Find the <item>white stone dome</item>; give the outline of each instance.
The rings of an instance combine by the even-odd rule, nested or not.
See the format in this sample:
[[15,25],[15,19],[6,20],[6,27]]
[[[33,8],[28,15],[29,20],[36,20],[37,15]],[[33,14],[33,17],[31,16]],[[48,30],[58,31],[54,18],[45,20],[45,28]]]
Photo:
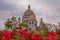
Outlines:
[[28,8],[25,12],[22,19],[24,19],[32,17],[32,19],[36,20],[36,18],[34,12],[30,9],[30,5],[28,5]]

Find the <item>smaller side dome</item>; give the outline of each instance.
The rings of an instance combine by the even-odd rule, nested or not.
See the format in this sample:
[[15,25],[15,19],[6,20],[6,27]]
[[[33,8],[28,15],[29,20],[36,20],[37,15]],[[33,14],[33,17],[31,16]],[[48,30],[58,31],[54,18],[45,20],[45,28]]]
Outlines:
[[19,16],[18,19],[19,20],[21,20]]

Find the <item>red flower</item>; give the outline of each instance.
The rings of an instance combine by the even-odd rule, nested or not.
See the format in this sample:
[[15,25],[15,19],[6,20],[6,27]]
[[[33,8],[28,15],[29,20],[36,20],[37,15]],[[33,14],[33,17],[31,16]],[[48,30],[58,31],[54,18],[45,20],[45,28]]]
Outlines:
[[31,35],[30,33],[30,37],[33,39],[31,40],[43,40],[42,36],[38,35],[34,33],[33,33]]
[[15,30],[17,29],[14,29],[13,28],[12,33],[17,31]]
[[42,36],[38,35],[36,36],[37,40],[43,40]]
[[32,34],[29,36],[33,39],[31,40],[36,40],[36,34]]
[[46,40],[51,40],[51,34],[47,33],[46,36]]
[[13,35],[11,35],[11,38],[13,39],[17,38]]
[[58,38],[57,37],[57,36],[55,32],[48,32],[46,35],[46,40],[50,40]]
[[5,39],[6,40],[10,40],[11,36],[11,32],[7,31],[5,31],[3,35],[3,36]]
[[29,40],[30,40],[30,38],[26,39]]
[[2,40],[3,36],[1,34],[0,36],[0,40]]
[[22,38],[18,39],[20,40],[24,40],[23,36]]
[[20,33],[24,36],[28,36],[29,34],[27,30],[20,30]]
[[58,30],[58,35],[60,35],[60,30]]
[[0,32],[0,40],[2,40],[3,36],[3,34],[1,30]]
[[54,32],[50,32],[50,33],[55,40],[57,37],[56,33]]

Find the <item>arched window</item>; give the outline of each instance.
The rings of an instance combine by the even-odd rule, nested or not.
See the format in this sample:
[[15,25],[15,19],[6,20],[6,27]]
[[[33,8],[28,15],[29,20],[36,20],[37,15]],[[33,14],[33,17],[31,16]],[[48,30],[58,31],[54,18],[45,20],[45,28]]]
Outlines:
[[31,24],[31,22],[28,23]]
[[34,24],[34,22],[31,23]]
[[28,20],[25,20],[26,23],[28,23]]

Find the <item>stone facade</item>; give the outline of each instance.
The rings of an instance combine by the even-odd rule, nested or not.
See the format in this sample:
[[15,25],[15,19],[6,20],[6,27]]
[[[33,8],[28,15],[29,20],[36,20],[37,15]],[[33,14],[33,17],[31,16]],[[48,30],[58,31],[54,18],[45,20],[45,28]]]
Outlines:
[[11,21],[13,25],[17,25],[22,22],[21,21],[20,17],[19,16],[17,20],[17,18],[13,16],[11,19]]
[[43,22],[43,19],[41,18],[39,26],[37,28],[37,22],[36,17],[33,11],[31,9],[29,4],[28,7],[28,8],[24,13],[22,17],[22,20],[20,19],[20,17],[17,18],[13,16],[11,19],[11,20],[8,19],[9,22],[10,20],[13,25],[13,28],[19,24],[20,22],[21,24],[21,21],[23,22],[22,23],[26,24],[29,31],[30,30],[37,31],[35,30],[39,27],[43,30],[41,31],[46,30],[48,30],[53,31],[51,30],[56,30],[56,26],[58,30],[58,27],[60,30],[60,22],[59,24],[59,28],[58,26],[47,23],[47,24]]
[[25,12],[22,18],[22,22],[25,24],[27,24],[29,30],[36,30],[37,24],[36,16],[35,16],[34,12],[30,9],[30,5],[28,5],[28,8]]

